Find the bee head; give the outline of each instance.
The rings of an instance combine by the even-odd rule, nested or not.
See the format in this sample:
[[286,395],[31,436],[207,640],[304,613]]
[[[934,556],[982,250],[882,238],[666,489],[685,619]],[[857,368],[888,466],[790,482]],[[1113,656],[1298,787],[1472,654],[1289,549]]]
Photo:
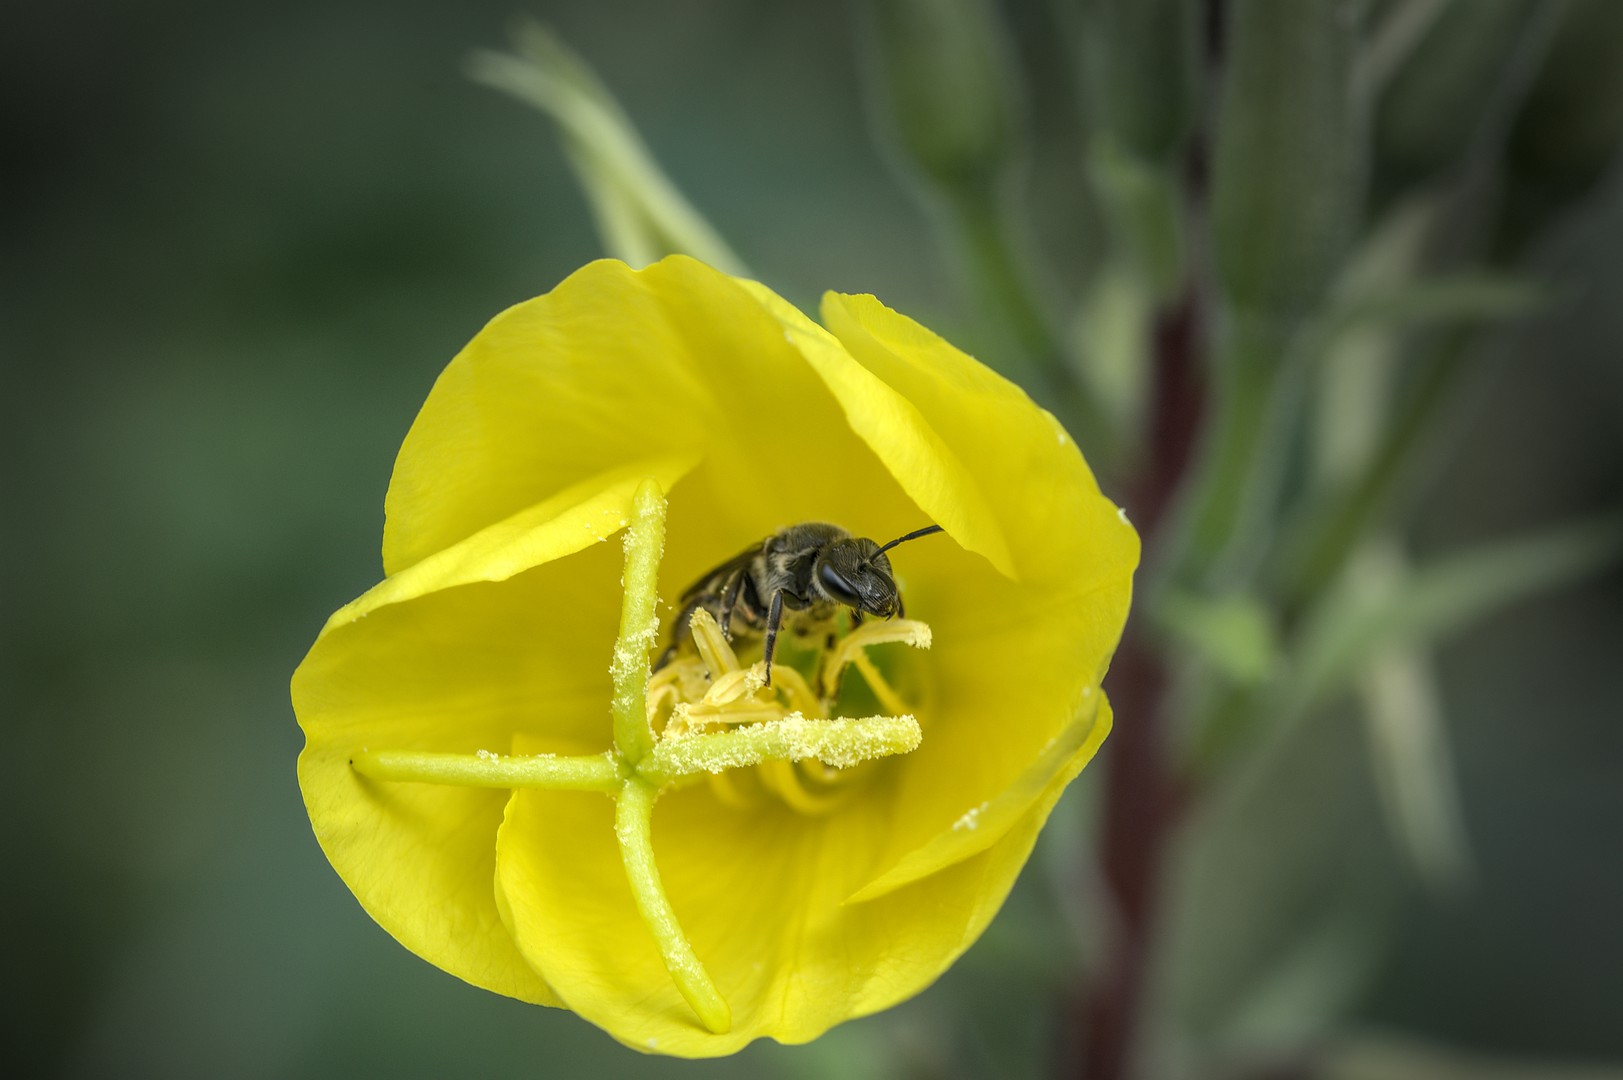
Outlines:
[[847,538],[832,542],[819,554],[814,571],[814,582],[829,600],[867,614],[890,618],[901,611],[900,597],[889,561],[876,542],[864,538]]
[[883,545],[866,538],[843,538],[827,545],[817,559],[813,577],[817,587],[831,600],[863,613],[886,617],[901,617],[905,611],[889,560],[884,553],[899,544],[941,531],[941,526],[931,525],[906,534]]

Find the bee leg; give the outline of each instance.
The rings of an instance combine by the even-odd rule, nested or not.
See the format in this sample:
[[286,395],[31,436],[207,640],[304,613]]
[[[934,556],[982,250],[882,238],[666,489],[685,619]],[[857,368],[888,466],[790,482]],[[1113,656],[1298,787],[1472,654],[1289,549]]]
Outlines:
[[861,626],[865,619],[865,613],[859,609],[850,607],[849,611],[850,629],[854,630]]
[[773,593],[769,608],[764,641],[765,686],[770,688],[772,667],[776,641],[782,617],[783,601],[783,591],[779,590]]
[[896,597],[895,610],[895,618],[900,619],[905,618],[905,606],[899,592]]
[[745,569],[740,569],[729,578],[721,593],[719,627],[724,638],[731,641],[730,624],[735,607],[742,592],[745,579]]

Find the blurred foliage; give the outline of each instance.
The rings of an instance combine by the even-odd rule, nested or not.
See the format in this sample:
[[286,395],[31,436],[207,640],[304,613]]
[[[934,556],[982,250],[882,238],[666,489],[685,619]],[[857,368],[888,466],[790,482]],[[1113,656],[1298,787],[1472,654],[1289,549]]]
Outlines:
[[[463,75],[471,51],[501,43],[511,6],[356,3],[46,7],[9,12],[0,48],[7,201],[0,275],[1,698],[6,724],[7,909],[20,933],[5,980],[15,1065],[24,1076],[688,1075],[700,1066],[634,1058],[574,1018],[473,992],[416,960],[371,926],[320,857],[296,794],[286,678],[331,606],[371,585],[390,459],[435,373],[486,318],[609,248],[639,260],[675,248],[743,262],[799,303],[827,288],[875,292],[1019,377],[1068,423],[1136,520],[1168,383],[1162,357],[1180,311],[1199,325],[1209,420],[1147,568],[1139,627],[1169,673],[1170,754],[1190,801],[1166,856],[1141,1043],[1158,1076],[1617,1076],[1576,1063],[1623,1059],[1614,985],[1623,956],[1619,859],[1623,612],[1616,511],[1623,488],[1623,182],[1623,6],[1610,0],[1230,0],[875,0],[838,13],[816,5],[545,3],[514,58],[476,60],[479,77],[542,106],[563,139]],[[796,1050],[764,1045],[701,1068],[717,1076],[1042,1077],[1073,1065],[1078,988],[1108,969],[1122,926],[1096,860],[1111,814],[1096,765],[1068,797],[1007,909],[960,965],[920,999]]]

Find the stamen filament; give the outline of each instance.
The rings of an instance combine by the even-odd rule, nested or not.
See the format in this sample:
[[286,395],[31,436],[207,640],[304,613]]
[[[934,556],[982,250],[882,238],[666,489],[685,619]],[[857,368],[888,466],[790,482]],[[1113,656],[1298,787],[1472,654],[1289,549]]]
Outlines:
[[476,754],[390,750],[361,750],[354,753],[350,761],[355,770],[370,779],[493,788],[537,787],[558,790],[614,792],[625,782],[613,753],[580,756],[538,755],[501,755],[482,751]]
[[789,761],[815,759],[840,769],[873,759],[910,752],[920,744],[923,735],[913,716],[823,719],[808,719],[797,713],[779,719],[722,732],[663,738],[638,770],[648,782],[660,786],[682,776],[702,772],[715,773],[774,760]]
[[762,767],[762,774],[768,785],[790,808],[807,815],[821,815],[840,805],[850,794],[849,789],[839,789],[821,794],[814,794],[803,784],[796,764],[781,760],[765,763]]
[[851,666],[855,667],[864,678],[881,706],[889,712],[899,714],[906,711],[906,705],[892,687],[866,652],[859,650],[851,656]]
[[657,638],[657,573],[663,550],[666,505],[658,483],[651,478],[643,481],[634,495],[632,518],[625,533],[626,560],[623,575],[623,594],[621,620],[610,669],[613,685],[612,711],[614,745],[633,766],[647,757],[655,742],[647,715],[646,690],[650,672],[648,655]]
[[682,996],[709,1031],[722,1035],[731,1029],[731,1012],[683,933],[663,888],[652,848],[651,817],[657,790],[653,785],[638,779],[626,780],[616,802],[615,829],[636,906],[653,935],[666,968]]
[[[737,726],[780,719],[785,715],[781,707],[764,705],[757,709],[741,708],[735,706],[709,705],[702,702],[684,707],[682,714],[689,730],[699,725],[708,723],[730,726]],[[688,731],[677,731],[672,733],[673,737],[678,737]]]
[[[820,717],[824,715],[822,704],[813,693],[805,678],[797,669],[783,665],[773,664],[773,675],[776,684],[787,699],[792,709],[806,715]],[[900,709],[897,715],[906,711]],[[752,668],[751,673],[758,669]]]
[[928,624],[913,619],[896,619],[881,621],[870,621],[853,630],[839,642],[824,664],[822,692],[825,697],[833,697],[838,689],[840,676],[846,666],[852,664],[867,646],[888,643],[904,643],[920,649],[929,649],[932,643],[932,632]]

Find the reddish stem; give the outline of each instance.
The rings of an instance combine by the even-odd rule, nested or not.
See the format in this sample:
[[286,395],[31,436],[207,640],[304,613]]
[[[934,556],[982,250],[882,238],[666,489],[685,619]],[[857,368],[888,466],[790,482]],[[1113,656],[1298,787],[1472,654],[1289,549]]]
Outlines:
[[[1105,788],[1100,858],[1103,877],[1119,918],[1111,950],[1078,1008],[1082,1039],[1075,1071],[1084,1080],[1125,1080],[1129,1075],[1157,908],[1162,859],[1183,798],[1169,761],[1163,712],[1167,680],[1164,660],[1137,620],[1129,626],[1106,683],[1119,723],[1102,752]],[[1155,372],[1148,457],[1126,505],[1152,555],[1163,519],[1188,465],[1199,414],[1198,359],[1201,337],[1198,307],[1192,289],[1158,321],[1155,333]]]

